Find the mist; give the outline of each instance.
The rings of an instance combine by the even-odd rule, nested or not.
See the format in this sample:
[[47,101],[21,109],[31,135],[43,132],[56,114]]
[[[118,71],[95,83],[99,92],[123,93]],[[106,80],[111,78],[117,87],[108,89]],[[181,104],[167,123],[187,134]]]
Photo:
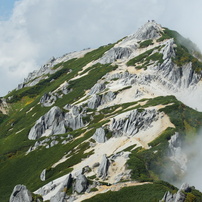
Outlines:
[[187,166],[187,170],[182,180],[185,182],[186,182],[191,186],[195,186],[195,188],[201,191],[202,191],[202,174],[201,176],[202,168],[202,130],[200,130],[200,131],[195,138],[193,136],[193,140],[191,140],[189,144],[184,145],[183,151],[187,156],[187,161],[188,159]]
[[165,158],[168,163],[168,167],[167,165],[165,169],[163,174],[162,179],[169,182],[179,188],[180,188],[183,183],[187,183],[190,185],[188,186],[193,186],[200,191],[202,191],[202,174],[201,176],[202,168],[202,148],[201,150],[202,142],[202,129],[196,134],[189,134],[185,136],[181,134],[182,135],[179,134],[178,138],[174,137],[176,135],[173,135],[169,141],[169,146],[167,151],[168,155]]

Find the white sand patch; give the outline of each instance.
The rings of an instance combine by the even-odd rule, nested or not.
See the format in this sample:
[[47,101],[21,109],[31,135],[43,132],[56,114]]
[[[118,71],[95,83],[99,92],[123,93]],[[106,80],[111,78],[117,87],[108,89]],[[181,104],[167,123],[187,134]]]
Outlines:
[[73,156],[66,157],[66,155],[64,156],[57,162],[50,167],[53,168],[54,168],[58,165],[64,162],[70,158],[71,157]]
[[62,83],[57,89],[52,92],[55,93],[61,90],[63,87],[68,85],[68,82],[66,81]]
[[79,71],[77,76],[69,80],[75,80],[87,75],[88,75],[88,74],[90,70],[83,74],[82,73],[88,68],[93,66],[94,65],[94,61],[91,62],[87,64],[87,65],[83,67],[81,71]]
[[[125,152],[121,155],[117,157],[116,157],[115,161],[110,164],[108,172],[108,177],[107,181],[112,184],[115,183],[119,182],[120,180],[124,178],[125,173],[126,169],[126,166],[125,165],[127,161],[129,158],[129,156],[130,152]],[[127,172],[127,174],[131,173],[129,172],[131,171]],[[128,181],[128,176],[127,179]]]
[[18,134],[24,130],[26,129],[24,128],[15,133]]
[[26,112],[26,114],[30,112],[35,108],[33,107],[31,108],[30,109],[30,110]]
[[89,63],[82,68],[82,71],[79,71],[78,74],[80,74],[88,68],[94,65],[96,63],[93,61]]
[[69,80],[69,81],[76,80],[87,75],[88,75],[89,71],[84,74],[75,76],[75,77]]

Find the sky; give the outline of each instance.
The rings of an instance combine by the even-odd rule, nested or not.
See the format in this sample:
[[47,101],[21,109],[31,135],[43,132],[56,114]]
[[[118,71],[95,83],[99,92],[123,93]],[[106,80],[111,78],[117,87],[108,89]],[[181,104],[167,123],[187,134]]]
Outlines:
[[202,0],[169,0],[97,0],[0,0],[0,96],[3,96],[13,89],[27,77],[28,73],[38,69],[52,57],[59,57],[69,52],[82,50],[86,48],[96,48],[102,45],[114,42],[127,35],[134,33],[140,27],[149,20],[155,20],[164,27],[176,30],[186,37],[192,39],[202,50],[202,11]]

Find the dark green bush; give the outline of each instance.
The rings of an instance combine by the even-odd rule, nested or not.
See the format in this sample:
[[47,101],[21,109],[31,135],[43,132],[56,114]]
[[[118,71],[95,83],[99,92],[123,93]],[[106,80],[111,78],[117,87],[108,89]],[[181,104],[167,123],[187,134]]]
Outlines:
[[153,45],[153,40],[149,39],[149,40],[144,41],[140,43],[140,48],[144,48],[150,46],[148,45]]

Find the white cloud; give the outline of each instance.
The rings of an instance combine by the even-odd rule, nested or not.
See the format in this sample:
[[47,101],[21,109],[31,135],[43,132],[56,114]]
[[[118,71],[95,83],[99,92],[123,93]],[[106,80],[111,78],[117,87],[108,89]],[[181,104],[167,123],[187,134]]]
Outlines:
[[201,32],[201,26],[195,21],[201,18],[201,14],[199,9],[201,5],[199,0],[192,2],[185,0],[172,1],[160,0],[105,0],[21,0],[17,1],[10,19],[6,21],[0,21],[0,74],[2,75],[0,81],[0,95],[7,93],[7,91],[16,87],[30,71],[38,68],[48,60],[51,56],[60,56],[68,52],[90,47],[94,48],[117,40],[125,36],[134,32],[149,19],[154,19],[164,26],[179,30],[183,34],[187,37],[193,39],[202,46],[200,38]]

